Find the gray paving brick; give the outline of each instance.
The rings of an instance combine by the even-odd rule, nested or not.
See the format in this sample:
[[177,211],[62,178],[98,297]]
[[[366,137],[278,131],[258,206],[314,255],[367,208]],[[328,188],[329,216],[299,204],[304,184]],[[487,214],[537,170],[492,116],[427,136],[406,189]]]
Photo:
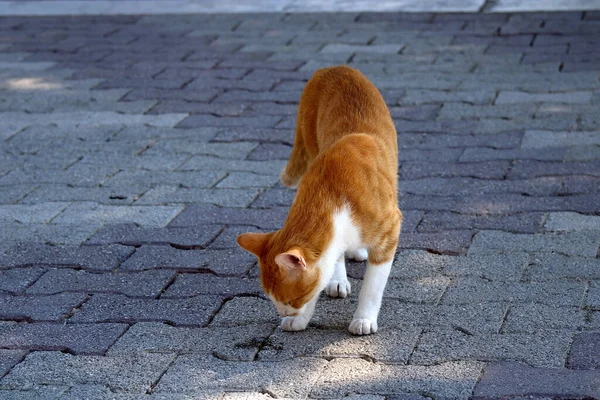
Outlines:
[[152,270],[135,273],[104,273],[100,274],[70,269],[54,269],[47,272],[30,287],[26,290],[26,294],[55,294],[63,292],[106,293],[115,293],[138,297],[156,297],[161,291],[176,275],[173,271]]
[[25,297],[21,296],[0,295],[0,319],[13,320],[54,321],[60,321],[73,309],[83,302],[86,298],[86,294],[68,293],[45,296],[29,296]]
[[167,354],[139,354],[113,357],[91,356],[75,356],[58,352],[33,352],[27,356],[25,360],[12,370],[2,381],[2,386],[6,388],[24,388],[29,387],[33,384],[46,384],[70,386],[80,384],[96,384],[106,386],[120,392],[132,392],[141,394],[150,389],[151,385],[158,380],[174,359],[175,355]]
[[600,160],[600,144],[595,146],[577,146],[569,148],[565,157],[565,161],[577,161],[596,160]]
[[88,270],[111,270],[115,268],[132,253],[134,248],[118,245],[112,245],[95,247],[59,246],[54,246],[29,243],[31,244],[17,244],[0,253],[0,267],[15,267],[45,265],[55,267],[79,267]]
[[522,234],[515,234],[498,231],[481,231],[475,235],[468,254],[485,253],[523,251],[530,252],[558,252],[568,255],[590,257],[595,257],[597,252],[600,241],[600,232],[590,231],[570,232],[562,233],[550,233],[530,235]]
[[35,267],[30,268],[19,268],[4,270],[0,270],[0,292],[6,292],[10,294],[17,294],[22,292],[40,277],[44,272],[43,268]]
[[509,333],[528,332],[533,333],[539,330],[562,330],[566,331],[582,329],[585,325],[585,316],[583,311],[578,307],[560,307],[544,305],[545,304],[530,303],[532,304],[518,304],[511,307],[508,314],[505,322],[502,328],[502,333]]
[[192,171],[152,171],[146,170],[128,169],[119,172],[110,178],[104,185],[109,188],[114,187],[120,189],[123,187],[130,187],[138,183],[143,183],[143,186],[147,191],[151,186],[164,184],[179,185],[190,187],[206,188],[210,187],[225,176],[225,172],[215,171],[204,171],[200,173]]
[[421,393],[425,392],[437,397],[446,398],[465,399],[469,397],[483,368],[483,363],[459,361],[443,363],[439,365],[428,367],[413,365],[386,365],[373,363],[360,359],[349,359],[339,358],[330,362],[320,376],[311,393],[311,397],[340,398],[352,393],[381,393],[392,394]]
[[38,400],[47,399],[56,399],[61,398],[67,392],[68,388],[67,386],[51,386],[45,385],[43,386],[34,386],[25,390],[11,389],[6,390],[0,389],[0,395],[3,399],[12,400],[23,400],[34,399]]
[[513,163],[513,167],[508,175],[508,179],[526,179],[540,176],[575,175],[587,175],[599,178],[600,174],[598,167],[600,164],[599,160],[595,160],[584,162],[554,162],[526,160],[518,160]]
[[402,236],[399,243],[398,248],[403,249],[423,249],[437,253],[448,254],[460,254],[465,253],[471,241],[474,232],[466,230],[452,230],[454,231],[436,232],[405,232]]
[[556,213],[549,213],[548,218],[544,226],[547,231],[566,231],[589,230],[600,230],[600,216],[586,215],[570,212],[558,212]]
[[586,193],[594,193],[598,192],[599,188],[598,182],[600,182],[600,178],[598,178],[591,176],[567,176],[563,178],[563,184],[559,192],[560,195],[566,195]]
[[148,321],[167,322],[175,325],[200,326],[207,324],[213,313],[221,306],[221,299],[215,296],[199,296],[187,299],[136,299],[128,298],[122,295],[96,294],[77,311],[68,321],[75,323],[126,322],[144,322]]
[[257,145],[249,142],[229,143],[210,143],[190,141],[188,137],[184,139],[180,139],[162,140],[152,145],[144,154],[153,155],[161,155],[172,153],[195,154],[207,155],[225,158],[242,159],[246,157]]
[[7,223],[8,222],[17,222],[26,224],[33,223],[48,223],[64,210],[70,203],[44,202],[44,203],[28,205],[15,204],[7,205],[0,205],[0,221]]
[[590,282],[588,294],[587,293],[586,305],[591,308],[595,310],[600,308],[600,281],[595,280],[595,281]]
[[422,365],[432,365],[455,359],[466,360],[495,360],[500,361],[509,360],[520,361],[536,367],[560,368],[564,365],[564,361],[570,345],[571,336],[561,331],[541,331],[531,334],[516,333],[512,334],[483,334],[469,335],[457,330],[447,331],[430,331],[423,334],[417,347],[411,358],[412,363]]
[[279,325],[280,319],[275,308],[270,301],[262,298],[254,297],[234,297],[233,299],[226,301],[219,311],[214,317],[211,322],[211,327],[226,326],[244,326],[256,324],[269,325]]
[[414,89],[412,90],[407,90],[406,94],[400,99],[400,104],[411,104],[436,103],[463,102],[469,104],[491,104],[495,98],[495,94],[493,90],[470,91],[449,91],[421,90]]
[[542,153],[536,148],[508,149],[472,148],[466,148],[458,160],[461,162],[472,162],[492,160],[508,160],[521,159],[547,161],[562,161],[565,157],[567,153],[567,148],[552,147],[550,148],[546,148]]
[[200,223],[209,224],[246,225],[252,225],[260,228],[269,229],[277,229],[282,226],[288,212],[288,207],[279,207],[268,209],[245,209],[239,208],[219,207],[212,205],[197,205],[190,205],[169,223],[169,227],[184,227],[195,226]]
[[274,176],[258,175],[250,173],[234,172],[229,174],[226,178],[217,184],[216,188],[228,188],[232,189],[254,187],[270,187],[278,182],[278,178]]
[[472,177],[482,179],[503,179],[509,171],[509,161],[487,161],[485,162],[461,163],[462,164],[452,163],[433,163],[411,162],[404,162],[400,169],[401,178],[406,179],[415,179],[427,177]]
[[161,298],[175,298],[188,297],[200,295],[216,295],[227,296],[250,295],[261,295],[263,291],[257,279],[226,277],[218,277],[211,274],[180,274],[175,281],[161,296]]
[[128,329],[127,325],[121,324],[105,324],[83,325],[36,323],[26,323],[0,322],[0,341],[4,348],[27,350],[66,350],[74,354],[104,354],[116,339]]
[[250,172],[258,174],[278,176],[286,163],[285,161],[247,161],[229,160],[205,156],[193,156],[180,167],[181,170],[188,171],[192,170],[197,171],[204,171],[208,170],[217,171],[230,171]]
[[130,271],[139,270],[163,268],[176,269],[181,271],[200,270],[208,270],[221,275],[241,275],[248,271],[256,262],[256,257],[249,253],[245,252],[239,248],[219,250],[182,250],[167,246],[148,246],[146,245],[136,250],[136,252],[121,265],[121,269]]
[[592,279],[600,279],[600,260],[593,258],[586,258],[574,256],[567,256],[562,254],[544,253],[533,254],[531,258],[525,274],[526,279],[534,281],[552,281],[560,279],[581,279],[585,280]]
[[146,206],[142,205],[128,206],[123,206],[105,205],[88,202],[83,203],[75,203],[66,208],[60,215],[54,218],[53,222],[57,224],[71,224],[76,221],[79,223],[101,223],[105,224],[112,223],[135,223],[145,226],[164,226],[169,222],[182,210],[182,206]]
[[418,228],[419,232],[454,230],[467,230],[471,229],[492,230],[500,230],[518,233],[536,233],[540,231],[545,215],[542,213],[521,213],[513,215],[468,215],[451,212],[427,212],[420,222]]
[[587,92],[582,91],[561,93],[532,93],[508,91],[501,91],[495,101],[495,104],[526,103],[558,103],[581,104],[590,103],[592,96],[592,92],[586,91]]
[[159,323],[142,322],[134,325],[111,347],[107,354],[116,356],[148,352],[155,353],[185,353],[202,354],[209,357],[214,354],[220,358],[232,361],[252,361],[263,343],[272,332],[273,327],[260,325],[226,328],[222,327],[216,328],[196,328],[174,327]]
[[[0,377],[4,376],[12,367],[18,363],[24,358],[27,353],[21,350],[10,350],[0,349]],[[0,395],[2,394],[0,391]]]
[[571,369],[584,370],[598,370],[600,366],[600,346],[598,345],[600,342],[600,333],[596,332],[585,332],[575,334],[567,362],[567,367]]
[[449,304],[467,304],[473,302],[489,301],[529,303],[534,302],[552,306],[581,306],[585,291],[585,283],[566,281],[532,283],[510,282],[490,282],[483,279],[464,278],[456,281],[454,285],[450,286],[442,301]]
[[[161,379],[155,389],[155,393],[176,394],[180,393],[189,394],[211,390],[222,390],[234,387],[238,390],[249,391],[258,391],[265,390],[279,397],[304,398],[308,395],[314,383],[322,372],[327,363],[325,360],[313,358],[300,358],[286,361],[276,362],[255,363],[249,372],[247,362],[229,362],[200,355],[181,355]],[[289,376],[294,376],[298,378],[290,381]]]
[[401,193],[407,193],[420,195],[453,196],[467,196],[491,194],[524,193],[534,196],[549,196],[554,195],[561,189],[562,178],[558,177],[543,177],[510,181],[506,180],[495,180],[479,179],[472,177],[432,177],[410,180],[401,180],[399,183]]
[[[259,192],[256,188],[239,189],[227,188],[210,189],[186,188],[179,186],[170,186],[162,185],[153,188],[146,192],[136,203],[142,205],[174,204],[179,203],[204,203],[213,204],[225,207],[246,207],[251,204]],[[178,213],[181,210],[177,209]]]
[[154,228],[150,227],[143,227],[133,224],[117,224],[103,227],[87,240],[86,244],[94,245],[105,244],[120,244],[132,246],[140,246],[146,244],[166,244],[173,245],[185,248],[204,248],[220,233],[223,228],[221,225],[208,225],[204,224],[195,226],[181,227]]
[[258,355],[258,360],[286,360],[304,356],[339,357],[368,357],[379,362],[407,363],[409,356],[417,342],[421,330],[413,327],[402,330],[388,330],[365,337],[352,336],[347,331],[338,331],[310,329],[291,335],[278,329],[264,344]]
[[573,146],[575,145],[579,146],[600,145],[600,131],[580,132],[565,132],[547,131],[527,130],[523,139],[522,146],[524,148],[537,148]]
[[61,246],[66,245],[80,245],[98,229],[98,225],[94,224],[77,225],[69,224],[63,224],[59,225],[53,224],[29,224],[12,223],[8,224],[4,224],[5,229],[0,230],[0,241],[5,245],[15,244],[27,242],[47,243],[48,244]]
[[259,208],[286,207],[290,207],[295,197],[295,191],[290,190],[286,188],[277,188],[277,187],[268,190],[260,194],[252,203],[252,208]]
[[243,233],[250,232],[265,232],[266,230],[256,228],[255,226],[245,226],[242,225],[238,226],[230,226],[224,229],[222,233],[207,247],[211,250],[228,249],[235,249],[239,247],[237,241],[237,237]]
[[[570,130],[577,127],[577,118],[569,115],[559,116],[549,114],[543,118],[529,119],[527,120],[527,124],[530,129],[545,130]],[[479,132],[483,134],[492,134],[497,132],[501,132],[509,130],[518,130],[523,128],[523,120],[509,120],[498,118],[485,118],[479,120]],[[594,129],[592,126],[586,129]]]
[[257,161],[280,160],[288,160],[291,151],[291,147],[287,145],[266,143],[261,144],[247,156],[246,160]]
[[0,204],[6,204],[15,203],[24,197],[36,187],[34,184],[16,184],[14,185],[3,186],[0,192]]
[[234,127],[229,128],[224,128],[215,136],[214,141],[225,142],[248,141],[256,141],[264,143],[283,143],[292,146],[294,138],[294,130],[290,129],[276,129],[260,128],[246,127],[242,128]]
[[600,371],[575,371],[566,369],[546,368],[537,368],[513,362],[500,362],[487,365],[481,378],[474,391],[475,399],[488,398],[493,398],[534,395],[538,396],[565,397],[596,397],[600,395],[599,387],[600,383]]
[[94,167],[81,164],[77,164],[65,171],[46,169],[39,169],[27,171],[18,168],[5,175],[0,178],[0,186],[27,183],[33,183],[37,184],[46,183],[58,183],[69,184],[75,186],[96,186],[102,183],[119,170],[112,166],[96,166]]

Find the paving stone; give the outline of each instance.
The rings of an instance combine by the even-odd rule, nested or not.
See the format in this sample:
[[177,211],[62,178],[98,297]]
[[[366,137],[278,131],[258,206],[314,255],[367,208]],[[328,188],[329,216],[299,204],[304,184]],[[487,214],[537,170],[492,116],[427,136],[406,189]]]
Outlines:
[[412,365],[388,365],[372,363],[362,359],[349,359],[339,358],[330,362],[311,391],[311,397],[340,398],[352,393],[381,393],[392,394],[421,393],[425,392],[440,398],[469,398],[483,367],[483,363],[458,361],[443,363],[439,365],[428,367]]
[[[249,391],[259,391],[266,390],[278,397],[305,398],[309,393],[315,382],[327,364],[326,360],[311,358],[300,358],[286,361],[276,362],[253,363],[249,372],[247,362],[229,362],[198,355],[181,355],[161,379],[154,392],[158,394],[164,393],[175,394],[181,393],[190,394],[211,390],[222,390],[233,387],[238,390]],[[290,381],[289,376],[294,376],[297,378]]]
[[69,321],[75,323],[124,322],[144,322],[148,321],[167,322],[175,325],[194,326],[202,326],[208,323],[212,315],[221,306],[221,299],[215,296],[202,296],[186,299],[136,299],[128,298],[122,295],[96,294],[78,310]]
[[203,205],[195,204],[188,207],[169,223],[168,227],[182,227],[195,226],[200,223],[205,224],[249,225],[255,226],[259,228],[270,229],[277,229],[281,227],[287,215],[289,207],[280,207],[268,209],[245,209],[237,208],[219,207],[212,205]]
[[[412,180],[404,180],[400,181],[400,192],[420,195],[469,196],[473,197],[492,193],[497,194],[515,193],[536,196],[551,196],[556,194],[560,190],[562,182],[562,177],[543,177],[510,181],[506,180],[489,180],[470,177],[432,177]],[[401,202],[404,201],[401,194]]]
[[595,177],[600,176],[600,172],[597,171],[600,164],[597,159],[585,162],[548,162],[528,160],[516,160],[508,176],[509,179],[527,179],[539,176],[576,175],[587,175]]
[[285,188],[272,188],[260,194],[252,203],[252,208],[262,208],[285,207],[289,208],[294,200],[296,192]]
[[566,231],[589,230],[600,230],[600,216],[586,215],[570,212],[558,212],[556,213],[549,213],[548,218],[544,226],[547,231]]
[[586,304],[589,307],[593,309],[600,309],[600,281],[592,281],[589,286],[589,290],[587,295]]
[[291,146],[293,145],[294,135],[294,131],[290,129],[272,129],[248,127],[241,128],[234,127],[230,128],[224,128],[215,136],[214,141],[225,142],[248,141],[256,141],[266,143],[285,144]]
[[0,195],[0,204],[5,204],[16,203],[24,197],[33,190],[34,190],[36,186],[32,184],[17,184],[13,185],[3,186]]
[[130,256],[133,251],[131,247],[116,245],[101,246],[97,247],[55,246],[29,243],[31,244],[17,244],[0,253],[0,267],[17,267],[43,265],[55,267],[78,267],[91,270],[111,270],[115,268],[124,260]]
[[7,245],[29,242],[44,243],[57,246],[74,245],[80,245],[98,229],[98,225],[94,224],[77,225],[67,224],[30,224],[10,223],[4,225],[5,229],[0,230],[0,242]]
[[226,176],[224,172],[214,171],[204,171],[200,173],[189,171],[184,172],[180,171],[155,171],[131,169],[132,170],[124,170],[119,172],[110,178],[104,185],[108,187],[115,187],[119,189],[123,187],[131,187],[136,182],[144,182],[144,192],[152,186],[164,184],[168,183],[172,185],[181,185],[187,187],[209,188]]
[[35,385],[45,384],[60,385],[95,384],[107,386],[119,392],[132,392],[141,394],[150,389],[151,385],[157,381],[175,358],[173,354],[139,354],[113,357],[93,356],[75,356],[58,352],[50,352],[42,351],[29,354],[24,361],[11,370],[9,374],[3,378],[2,385],[7,388],[25,388]]
[[566,132],[527,130],[523,139],[522,146],[524,148],[537,148],[535,149],[550,147],[579,146],[600,145],[600,131],[592,132]]
[[481,378],[474,391],[475,399],[520,396],[530,396],[530,395],[573,398],[582,397],[595,397],[599,396],[600,373],[596,371],[575,371],[566,369],[546,368],[537,368],[513,362],[488,363]]
[[121,269],[130,271],[163,268],[175,269],[181,271],[201,271],[208,270],[216,274],[223,275],[241,275],[248,271],[256,262],[255,256],[238,248],[233,249],[215,250],[182,250],[167,246],[142,246],[128,259],[121,265]]
[[562,161],[568,152],[567,148],[554,147],[550,147],[541,152],[536,148],[508,149],[473,148],[466,148],[458,160],[461,162],[474,162],[492,160],[511,160],[520,159],[546,161]]
[[559,192],[560,195],[566,195],[586,193],[596,193],[600,187],[598,183],[600,179],[592,176],[565,176],[563,180],[562,186]]
[[78,221],[78,223],[126,223],[124,222],[136,223],[143,226],[164,226],[169,222],[182,210],[182,206],[119,206],[103,205],[95,203],[74,203],[68,207],[57,217],[52,222],[59,224],[69,224]]
[[526,103],[558,103],[581,104],[591,103],[592,93],[580,91],[576,92],[556,93],[531,93],[507,91],[501,91],[495,101],[495,104]]
[[544,305],[544,304],[531,303],[529,304],[518,304],[511,307],[508,314],[505,322],[502,328],[502,333],[509,333],[528,332],[533,333],[539,330],[544,330],[548,329],[557,330],[578,330],[584,327],[585,324],[583,311],[578,307],[560,307]]
[[218,205],[225,207],[247,207],[255,198],[259,194],[258,190],[254,188],[242,189],[233,189],[229,188],[209,189],[185,188],[178,186],[170,186],[162,185],[153,188],[146,192],[136,203],[144,205],[166,204],[187,203],[195,202],[196,203],[206,203]]
[[86,294],[66,293],[46,296],[20,296],[0,295],[0,319],[10,320],[53,321],[60,321],[73,309],[82,303],[86,298]]
[[0,186],[27,183],[33,183],[37,184],[48,183],[59,183],[76,186],[96,186],[102,183],[119,170],[114,167],[87,166],[82,164],[76,164],[65,171],[48,169],[38,169],[30,171],[25,171],[18,168],[5,175],[0,177]]
[[22,292],[40,277],[44,272],[43,268],[35,267],[30,268],[19,268],[4,270],[0,270],[0,292],[6,292],[10,294],[18,294]]
[[288,160],[291,152],[291,147],[287,145],[282,144],[266,143],[262,143],[248,155],[247,160],[254,161],[282,160]]
[[[4,376],[13,366],[17,364],[25,357],[27,353],[21,350],[10,350],[0,349],[0,377]],[[2,394],[0,391],[0,395]]]
[[216,295],[227,296],[250,295],[261,295],[263,291],[258,280],[245,278],[223,277],[218,277],[211,274],[180,274],[175,281],[161,296],[161,298],[175,298],[188,297],[200,295]]
[[144,154],[155,155],[161,156],[165,154],[175,153],[192,154],[199,154],[208,155],[225,158],[242,159],[246,157],[257,145],[249,142],[231,143],[211,143],[191,141],[188,137],[184,139],[178,139],[162,140],[152,145]]
[[468,215],[450,212],[427,212],[420,222],[418,228],[418,232],[454,230],[471,230],[475,229],[488,230],[499,230],[517,233],[538,233],[541,229],[542,224],[545,218],[544,213],[521,213],[513,215]]
[[467,251],[474,232],[465,230],[453,230],[455,231],[435,232],[427,232],[423,233],[417,232],[407,232],[403,234],[398,245],[399,249],[423,249],[438,253],[447,254],[461,254]]
[[528,252],[558,252],[568,255],[590,257],[595,257],[597,252],[600,241],[600,233],[593,231],[586,231],[574,232],[537,234],[533,235],[515,234],[498,231],[481,231],[475,235],[469,250],[469,254],[503,252],[525,251]]
[[27,224],[34,223],[47,223],[54,219],[58,215],[70,204],[68,203],[45,202],[40,204],[30,205],[13,204],[9,205],[0,205],[0,221],[7,223],[10,222],[15,222]]
[[222,360],[235,361],[252,361],[264,342],[271,333],[275,326],[255,325],[226,328],[222,327],[216,328],[196,328],[174,327],[160,323],[143,322],[133,325],[110,349],[106,355],[115,356],[147,352],[156,353],[202,354],[209,357],[213,354]]
[[491,301],[528,303],[535,302],[552,306],[581,306],[585,290],[585,285],[579,282],[566,281],[535,283],[507,282],[490,282],[483,279],[464,278],[456,281],[454,285],[450,286],[444,296],[443,301],[448,304],[467,304],[473,302]]
[[229,174],[226,178],[217,184],[216,188],[228,188],[232,189],[254,187],[270,187],[277,183],[280,180],[274,176],[258,175],[250,173],[234,172]]
[[66,350],[74,354],[104,354],[114,341],[128,329],[127,325],[121,324],[70,325],[64,324],[30,323],[0,322],[0,341],[4,348],[27,350]]
[[279,325],[280,319],[276,310],[271,301],[257,297],[234,297],[233,299],[226,301],[219,311],[214,317],[211,322],[211,327],[226,326],[244,326],[256,324],[269,325]]
[[251,172],[257,174],[279,176],[280,171],[281,171],[287,162],[281,161],[246,161],[230,160],[204,156],[193,156],[181,166],[179,168],[184,171],[204,171],[208,170],[217,171],[230,171]]
[[503,179],[509,171],[509,165],[508,161],[488,161],[484,162],[462,163],[459,164],[453,163],[435,163],[407,162],[403,163],[400,170],[401,179],[415,179],[427,177],[452,177],[456,176],[471,177],[482,179]]
[[114,293],[137,297],[157,297],[165,286],[175,278],[174,271],[153,270],[136,273],[92,273],[70,269],[52,269],[47,272],[30,287],[26,290],[26,294],[55,294],[63,292],[108,293]]
[[498,361],[511,360],[523,362],[536,367],[560,368],[564,365],[564,361],[570,345],[571,338],[562,331],[540,331],[530,334],[517,333],[513,334],[481,334],[469,335],[457,330],[447,331],[442,330],[426,332],[422,335],[419,343],[411,358],[412,364],[425,365],[432,365],[456,359],[465,360],[482,360],[489,361],[494,360]]
[[598,345],[600,342],[600,333],[596,332],[584,332],[582,333],[577,333],[574,338],[573,341],[567,362],[567,367],[571,369],[582,370],[600,370],[600,346]]
[[595,146],[577,146],[569,148],[565,157],[565,161],[577,161],[596,160],[600,160],[600,144]]
[[120,244],[132,246],[140,246],[146,244],[165,244],[174,245],[183,248],[204,248],[222,231],[223,227],[219,225],[206,225],[183,227],[173,227],[161,228],[143,227],[133,224],[117,224],[105,226],[98,231],[85,243],[91,245]]
[[339,357],[367,357],[378,362],[406,363],[419,337],[421,330],[413,327],[402,330],[386,330],[375,335],[365,336],[352,336],[346,331],[317,330],[313,329],[292,333],[277,330],[263,345],[258,355],[258,359],[267,361],[291,359],[304,356]]
[[211,250],[232,249],[236,249],[240,247],[237,242],[237,237],[243,233],[252,232],[266,232],[266,230],[258,229],[253,226],[242,226],[230,226],[224,229],[222,233],[207,247]]
[[405,96],[401,97],[400,104],[442,103],[455,102],[462,102],[470,104],[491,104],[495,97],[495,93],[492,91],[446,91],[424,90],[418,90],[408,90]]
[[544,253],[539,253],[531,256],[530,261],[524,276],[527,280],[536,281],[554,281],[560,279],[580,279],[584,280],[595,279],[600,279],[600,260],[593,258],[586,258],[574,256],[567,256],[562,254]]

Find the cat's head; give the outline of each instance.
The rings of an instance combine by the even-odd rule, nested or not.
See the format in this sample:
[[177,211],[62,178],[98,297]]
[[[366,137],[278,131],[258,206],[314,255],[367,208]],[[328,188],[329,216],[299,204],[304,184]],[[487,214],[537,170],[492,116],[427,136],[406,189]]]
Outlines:
[[303,311],[305,306],[315,297],[319,295],[320,271],[303,248],[295,246],[288,247],[278,241],[274,232],[269,233],[246,233],[241,235],[236,239],[241,247],[257,256],[259,262],[261,283],[266,294],[273,302],[281,316],[293,316]]

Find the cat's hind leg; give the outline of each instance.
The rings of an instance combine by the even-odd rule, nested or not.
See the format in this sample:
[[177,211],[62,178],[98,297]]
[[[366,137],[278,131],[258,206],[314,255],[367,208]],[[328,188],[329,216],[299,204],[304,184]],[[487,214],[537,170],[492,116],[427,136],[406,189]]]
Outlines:
[[325,289],[326,294],[330,297],[335,297],[344,298],[351,294],[351,285],[347,278],[346,270],[345,265],[344,255],[341,255],[338,259],[335,264],[333,276],[327,285]]

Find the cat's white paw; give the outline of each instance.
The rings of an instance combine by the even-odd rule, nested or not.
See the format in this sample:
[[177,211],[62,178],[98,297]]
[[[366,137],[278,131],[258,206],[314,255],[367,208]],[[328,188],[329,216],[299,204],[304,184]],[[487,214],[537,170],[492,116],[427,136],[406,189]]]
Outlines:
[[309,321],[305,318],[301,316],[287,316],[282,319],[281,326],[282,330],[287,331],[300,331],[305,330],[307,326]]
[[351,321],[349,326],[349,330],[352,334],[357,335],[365,335],[372,334],[377,332],[377,322],[364,318],[356,318]]
[[350,259],[353,259],[357,261],[364,261],[368,259],[368,253],[367,249],[362,248],[364,249],[359,249],[354,251],[350,251],[346,252],[346,257]]
[[341,280],[331,280],[327,285],[325,289],[326,294],[330,297],[340,298],[344,298],[351,294],[351,283],[346,279]]

